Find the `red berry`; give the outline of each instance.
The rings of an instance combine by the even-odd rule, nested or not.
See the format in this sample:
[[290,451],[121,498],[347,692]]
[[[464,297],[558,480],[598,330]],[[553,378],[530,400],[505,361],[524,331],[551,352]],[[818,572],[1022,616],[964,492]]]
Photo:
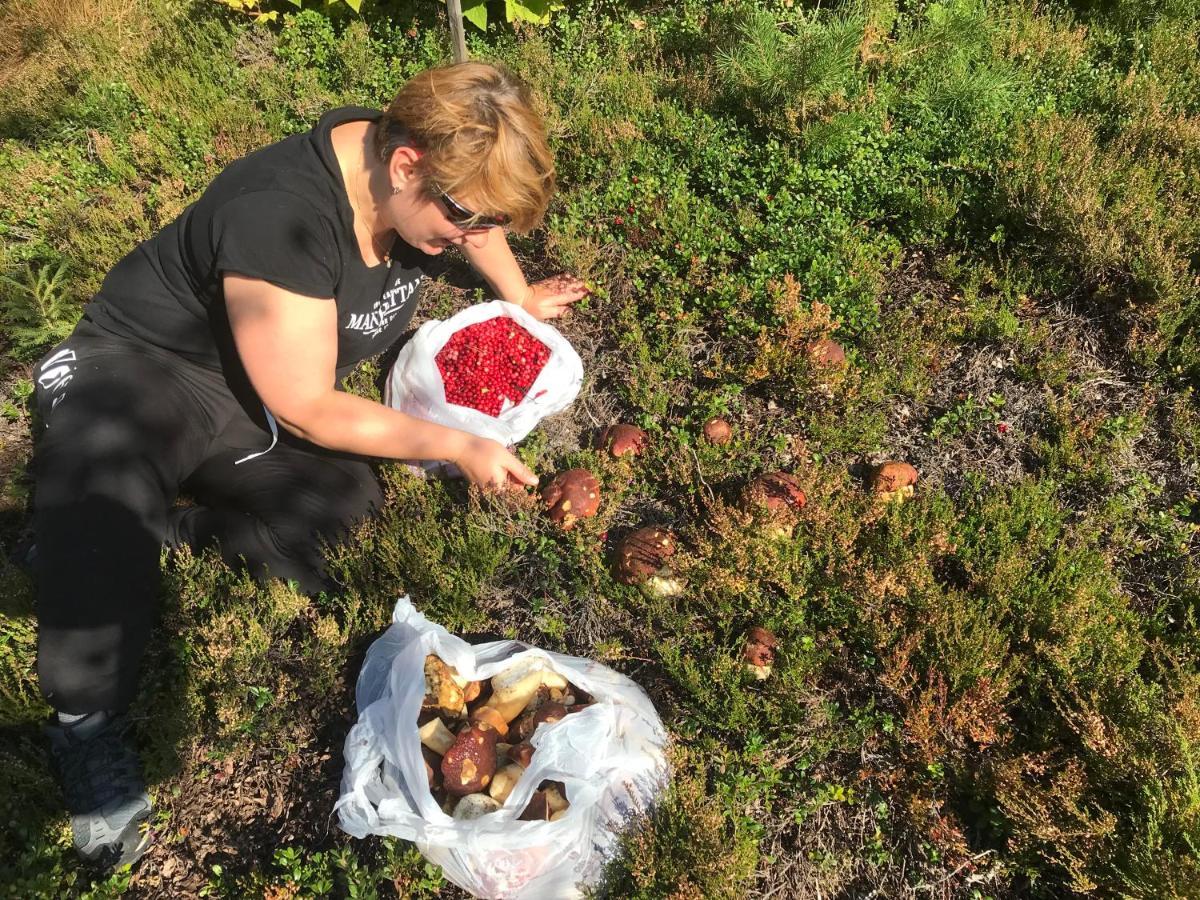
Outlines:
[[451,403],[467,406],[496,417],[503,411],[506,401],[514,405],[521,402],[549,358],[549,349],[525,330],[521,325],[506,317],[496,318],[462,328],[451,337],[434,358],[443,380],[446,400]]

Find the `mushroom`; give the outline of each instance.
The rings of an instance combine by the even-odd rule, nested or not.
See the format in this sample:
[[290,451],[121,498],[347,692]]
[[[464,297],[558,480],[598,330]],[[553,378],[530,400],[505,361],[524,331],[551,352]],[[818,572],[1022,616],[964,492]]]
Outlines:
[[470,726],[463,729],[442,759],[441,766],[444,787],[450,794],[461,795],[476,793],[487,787],[496,770],[496,731],[478,726]]
[[[534,713],[543,705],[551,700],[553,689],[543,683],[537,690],[531,698],[524,709],[524,713]],[[562,689],[556,689],[561,693]]]
[[567,708],[562,704],[550,701],[542,705],[534,711],[527,711],[518,719],[516,727],[518,736],[525,740],[529,738],[535,733],[538,726],[544,722],[553,723],[559,721],[567,715]]
[[568,689],[574,698],[574,703],[579,704],[586,705],[594,702],[594,697],[586,691],[579,687],[573,684],[568,684]]
[[743,495],[743,508],[749,512],[760,511],[764,513],[768,522],[768,535],[777,538],[790,538],[797,519],[797,512],[806,505],[806,497],[796,478],[785,472],[772,472],[760,476],[748,484]]
[[437,709],[441,715],[455,718],[460,717],[465,707],[464,690],[455,682],[455,673],[446,663],[434,654],[430,654],[425,657],[424,669],[425,683],[425,696],[422,707]]
[[624,584],[639,585],[643,592],[651,596],[664,597],[675,596],[683,592],[683,583],[675,577],[666,562],[676,551],[675,538],[669,531],[654,527],[643,527],[627,535],[616,548],[615,577]]
[[[485,705],[491,694],[492,690],[490,680],[485,680],[481,682],[478,682],[479,686],[477,696],[472,700],[468,700],[468,711],[472,712],[480,706]],[[471,693],[470,685],[464,695]]]
[[440,755],[427,746],[422,746],[421,751],[426,771],[428,783],[431,790],[436,790],[442,786],[442,775],[440,767],[441,759]]
[[592,473],[584,469],[569,469],[555,476],[552,480],[542,491],[541,496],[548,509],[549,518],[566,529],[570,529],[578,519],[594,516],[599,509],[600,497],[600,484]]
[[714,445],[724,445],[729,443],[732,439],[732,429],[729,423],[725,419],[718,417],[714,417],[706,422],[703,428],[703,433],[708,442]]
[[420,726],[419,733],[422,745],[428,748],[440,756],[445,754],[455,742],[455,735],[448,729],[440,718],[436,718]]
[[839,343],[827,338],[811,341],[807,346],[807,352],[810,359],[817,367],[828,368],[839,368],[845,364],[845,350]]
[[511,761],[527,769],[530,764],[535,748],[527,741],[523,741],[514,745],[509,749],[508,755]]
[[561,703],[565,706],[573,705],[576,701],[575,697],[570,691],[570,685],[565,688],[550,688],[548,699],[554,702]]
[[534,792],[528,804],[518,818],[523,821],[548,821],[552,813],[546,795],[545,791],[539,790]]
[[502,804],[488,794],[480,793],[471,793],[460,798],[452,813],[454,819],[463,820],[475,819],[499,810]]
[[539,787],[544,792],[547,805],[552,813],[562,811],[568,808],[569,804],[565,797],[565,787],[561,782],[545,781]]
[[489,795],[498,802],[502,804],[506,801],[516,783],[525,772],[525,768],[515,763],[509,763],[497,771],[488,790]]
[[566,688],[567,681],[561,675],[543,667],[542,659],[527,656],[523,661],[510,667],[494,676],[491,681],[492,692],[484,706],[495,708],[506,721],[510,722],[520,714],[543,686],[551,688]]
[[597,436],[596,443],[597,448],[606,451],[615,458],[641,455],[648,442],[648,434],[642,429],[634,425],[619,423],[605,427]]
[[468,682],[464,689],[464,701],[469,704],[476,700],[480,695],[482,688],[482,682],[477,680]]
[[887,461],[872,468],[869,477],[869,486],[879,499],[888,502],[895,500],[902,501],[912,496],[915,490],[914,486],[919,478],[919,471],[908,463],[897,461]]
[[755,625],[748,633],[743,651],[743,658],[746,664],[746,668],[759,680],[763,680],[770,676],[775,656],[775,652],[780,643],[774,633],[767,629]]
[[488,728],[496,732],[500,738],[508,735],[508,724],[497,709],[484,705],[470,713],[469,722],[483,728]]

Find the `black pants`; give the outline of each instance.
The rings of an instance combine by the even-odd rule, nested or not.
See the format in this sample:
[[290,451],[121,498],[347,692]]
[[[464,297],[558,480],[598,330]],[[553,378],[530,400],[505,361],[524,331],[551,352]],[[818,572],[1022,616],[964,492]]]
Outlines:
[[[261,456],[245,458],[270,446],[272,436],[236,398],[224,375],[147,344],[111,334],[84,320],[70,338],[40,361],[33,372],[39,417],[33,457],[35,558],[39,628],[38,673],[42,693],[54,708],[71,714],[127,707],[134,696],[140,663],[157,611],[162,546],[187,544],[198,550],[215,544],[229,563],[247,565],[257,576],[293,579],[308,593],[331,589],[322,561],[322,547],[383,504],[378,484],[365,459],[323,450],[281,432],[277,445]],[[172,509],[181,489],[200,505]]]

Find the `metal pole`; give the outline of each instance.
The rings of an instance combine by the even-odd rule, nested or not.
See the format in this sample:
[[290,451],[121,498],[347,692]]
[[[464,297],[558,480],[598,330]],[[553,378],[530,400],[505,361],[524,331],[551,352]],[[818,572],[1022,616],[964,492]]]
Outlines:
[[465,62],[468,58],[465,40],[465,29],[462,11],[461,0],[446,0],[450,27],[453,43],[454,58],[456,63]]

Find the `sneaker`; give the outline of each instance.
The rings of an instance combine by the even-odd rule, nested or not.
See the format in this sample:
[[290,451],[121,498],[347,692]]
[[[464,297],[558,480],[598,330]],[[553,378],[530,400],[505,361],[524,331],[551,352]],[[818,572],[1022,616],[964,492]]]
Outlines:
[[75,850],[83,860],[106,867],[131,864],[141,857],[151,843],[147,825],[151,811],[151,804],[141,775],[139,758],[125,738],[129,720],[99,710],[71,724],[55,722],[45,727],[51,746],[51,753],[70,813]]

